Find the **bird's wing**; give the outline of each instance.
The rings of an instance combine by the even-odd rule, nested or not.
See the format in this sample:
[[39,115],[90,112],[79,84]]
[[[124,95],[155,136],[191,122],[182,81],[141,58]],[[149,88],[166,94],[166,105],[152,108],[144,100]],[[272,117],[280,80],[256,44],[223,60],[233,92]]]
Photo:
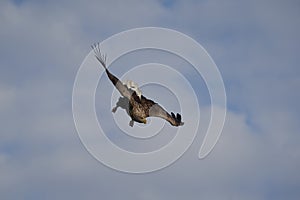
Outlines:
[[175,115],[172,111],[170,115],[164,108],[163,108],[158,104],[151,100],[145,98],[145,97],[143,98],[142,99],[142,104],[145,109],[148,110],[148,117],[158,117],[164,119],[174,126],[181,126],[184,124],[181,120],[181,115],[177,113],[176,117]]
[[99,43],[92,45],[92,48],[95,54],[96,59],[97,59],[104,68],[106,72],[106,73],[111,81],[120,93],[123,96],[129,99],[130,99],[133,92],[132,90],[128,89],[128,87],[121,82],[117,77],[110,73],[106,66],[106,55],[101,54],[100,48],[99,47]]

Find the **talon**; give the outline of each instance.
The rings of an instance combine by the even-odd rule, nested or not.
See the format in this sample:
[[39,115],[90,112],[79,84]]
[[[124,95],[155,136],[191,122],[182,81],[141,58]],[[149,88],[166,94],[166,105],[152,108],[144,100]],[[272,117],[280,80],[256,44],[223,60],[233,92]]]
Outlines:
[[134,121],[132,119],[129,123],[129,124],[132,128],[134,124]]
[[113,108],[112,111],[114,113],[115,113],[118,107],[117,106]]
[[147,120],[145,119],[143,119],[143,123],[146,124],[147,122]]

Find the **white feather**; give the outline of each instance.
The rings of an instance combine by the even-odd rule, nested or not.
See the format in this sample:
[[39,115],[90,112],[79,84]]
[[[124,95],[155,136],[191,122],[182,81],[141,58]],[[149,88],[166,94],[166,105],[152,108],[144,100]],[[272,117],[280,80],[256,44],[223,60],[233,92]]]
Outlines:
[[126,87],[136,92],[137,96],[141,99],[142,92],[141,91],[136,83],[131,80],[126,80],[124,85],[128,86]]

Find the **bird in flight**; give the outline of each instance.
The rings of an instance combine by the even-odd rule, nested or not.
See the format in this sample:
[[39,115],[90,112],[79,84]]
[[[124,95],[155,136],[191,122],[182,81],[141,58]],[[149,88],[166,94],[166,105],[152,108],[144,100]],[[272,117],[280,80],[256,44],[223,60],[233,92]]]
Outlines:
[[131,122],[130,120],[129,124],[132,128],[135,122],[142,123],[146,124],[147,122],[146,117],[158,117],[168,121],[171,125],[176,126],[181,126],[185,123],[181,121],[181,116],[178,112],[176,115],[172,112],[170,114],[163,108],[157,103],[149,99],[142,95],[137,85],[133,81],[129,81],[125,83],[121,82],[118,78],[109,72],[106,65],[106,55],[102,54],[100,50],[99,43],[98,43],[91,46],[94,52],[96,58],[102,66],[103,66],[108,77],[119,92],[123,96],[119,98],[119,99],[112,111],[114,114],[119,106],[120,107],[126,110],[127,114],[131,117]]

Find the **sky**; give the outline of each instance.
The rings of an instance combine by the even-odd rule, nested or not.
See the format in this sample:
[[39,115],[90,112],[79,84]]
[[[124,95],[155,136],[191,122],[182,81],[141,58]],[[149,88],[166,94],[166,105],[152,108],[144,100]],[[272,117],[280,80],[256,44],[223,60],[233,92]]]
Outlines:
[[[300,198],[300,155],[299,94],[300,78],[299,60],[300,44],[300,2],[291,0],[283,1],[236,1],[200,0],[175,1],[169,0],[137,1],[70,1],[2,0],[0,4],[0,146],[0,189],[1,199],[139,199],[143,200],[156,199],[206,199],[210,200],[221,199],[277,200],[282,199],[295,200]],[[116,171],[105,166],[91,156],[79,139],[73,119],[72,110],[72,93],[74,81],[79,67],[90,51],[90,45],[96,42],[100,42],[113,35],[129,29],[149,26],[173,29],[192,37],[206,49],[218,67],[224,81],[227,97],[227,115],[225,125],[219,141],[209,156],[202,160],[197,159],[199,148],[203,140],[203,130],[210,115],[210,108],[207,91],[201,78],[193,78],[186,63],[180,72],[188,78],[200,102],[199,107],[201,111],[200,129],[194,142],[185,154],[171,166],[155,172],[144,174],[130,174]],[[164,144],[171,138],[173,129],[167,127],[166,137],[158,137],[150,146],[137,144],[122,136],[118,136],[118,130],[113,121],[110,98],[113,88],[106,77],[101,77],[96,94],[97,117],[105,126],[114,142],[131,150],[144,151]],[[154,58],[158,61],[180,65],[174,57],[156,52],[146,51],[122,57],[111,66],[112,72],[119,76],[131,69],[131,65],[141,64]],[[144,86],[143,92],[166,106],[169,93],[162,89]],[[169,107],[175,109],[178,104],[174,99]],[[121,110],[114,115],[127,117]],[[124,63],[124,69],[118,66]]]

